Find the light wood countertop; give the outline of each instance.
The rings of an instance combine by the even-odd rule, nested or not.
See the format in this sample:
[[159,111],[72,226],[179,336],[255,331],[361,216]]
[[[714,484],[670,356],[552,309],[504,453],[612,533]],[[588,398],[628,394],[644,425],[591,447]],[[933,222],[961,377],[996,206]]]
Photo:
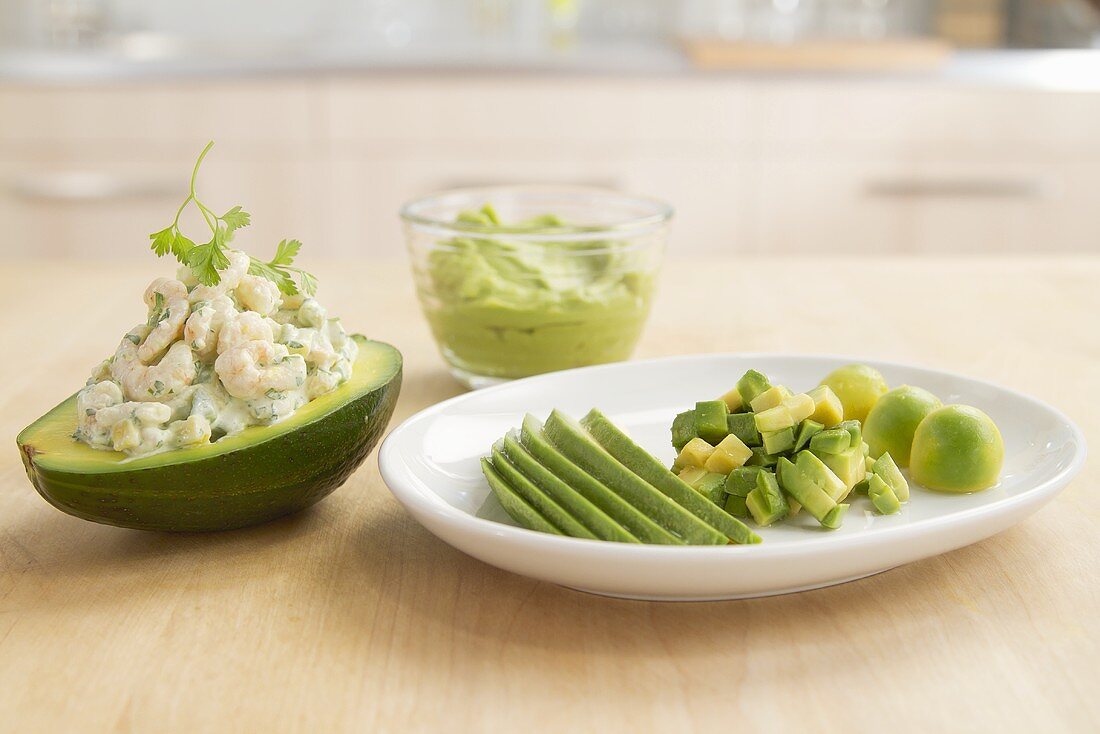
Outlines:
[[[95,525],[66,516],[47,505],[27,482],[13,442],[18,430],[74,390],[129,326],[145,317],[140,292],[168,263],[118,266],[24,264],[0,268],[0,307],[7,358],[0,362],[0,420],[10,443],[0,459],[0,731],[790,731],[1095,731],[1100,728],[1100,699],[1093,690],[1100,667],[1100,522],[1095,461],[1049,506],[1011,530],[974,546],[838,587],[794,595],[738,602],[677,604],[618,601],[579,593],[496,570],[453,550],[413,522],[381,483],[374,456],[335,494],[308,511],[261,527],[212,535],[154,534]],[[1065,410],[1100,447],[1100,257],[1060,260],[775,260],[670,262],[639,357],[706,351],[777,350],[840,353],[904,361],[957,371],[1026,391]],[[320,267],[323,301],[350,326],[400,347],[406,359],[405,383],[394,421],[461,391],[445,372],[416,305],[405,263],[397,262]]]

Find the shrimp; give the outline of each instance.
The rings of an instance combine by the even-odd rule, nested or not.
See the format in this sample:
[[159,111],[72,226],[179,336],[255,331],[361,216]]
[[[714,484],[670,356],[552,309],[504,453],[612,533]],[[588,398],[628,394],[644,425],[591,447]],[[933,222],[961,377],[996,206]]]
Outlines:
[[186,319],[190,311],[186,286],[178,280],[165,278],[157,278],[147,288],[144,295],[144,301],[150,309],[150,331],[138,349],[138,356],[142,362],[147,364],[151,362],[181,336]]
[[259,341],[274,342],[274,335],[272,327],[259,313],[252,311],[239,312],[234,318],[225,321],[218,338],[217,350],[219,355],[242,344],[252,341]]
[[281,303],[281,298],[278,286],[274,282],[263,277],[252,275],[246,275],[241,278],[236,290],[236,298],[244,308],[258,313],[264,316],[270,315],[277,311]]
[[191,348],[184,341],[175,342],[156,364],[147,364],[140,359],[138,346],[148,335],[150,330],[147,325],[139,325],[130,331],[121,341],[110,367],[111,377],[120,384],[128,401],[153,402],[174,394],[193,383],[196,376],[196,368]]
[[249,341],[234,347],[222,353],[215,362],[215,370],[226,390],[234,397],[246,400],[257,399],[272,390],[278,392],[295,389],[304,383],[306,375],[306,364],[300,356],[290,355],[285,346],[266,341]]
[[220,333],[226,322],[231,320],[238,314],[230,297],[222,295],[208,302],[203,302],[188,318],[184,327],[184,339],[202,360],[206,361],[215,356]]
[[227,250],[226,255],[230,262],[229,266],[223,270],[219,270],[220,280],[217,285],[211,286],[198,285],[190,292],[190,300],[192,304],[201,301],[212,301],[218,297],[226,294],[237,287],[241,280],[247,272],[250,262],[249,256],[242,252],[234,250]]

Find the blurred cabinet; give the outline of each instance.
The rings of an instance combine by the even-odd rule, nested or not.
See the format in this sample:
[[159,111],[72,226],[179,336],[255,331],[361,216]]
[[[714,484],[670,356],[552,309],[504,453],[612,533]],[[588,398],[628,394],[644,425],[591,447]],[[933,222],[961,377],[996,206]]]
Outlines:
[[36,256],[143,256],[147,233],[163,227],[184,195],[193,158],[208,138],[219,142],[200,179],[204,198],[226,208],[239,203],[254,214],[254,226],[241,234],[260,253],[283,237],[299,237],[316,256],[396,255],[402,247],[397,210],[409,198],[442,188],[508,182],[573,183],[615,187],[666,198],[677,208],[673,253],[1086,251],[1100,249],[1100,221],[1093,202],[1100,183],[1100,95],[947,86],[930,80],[796,79],[729,77],[584,77],[399,75],[64,88],[0,88],[0,224],[6,233],[5,251]]

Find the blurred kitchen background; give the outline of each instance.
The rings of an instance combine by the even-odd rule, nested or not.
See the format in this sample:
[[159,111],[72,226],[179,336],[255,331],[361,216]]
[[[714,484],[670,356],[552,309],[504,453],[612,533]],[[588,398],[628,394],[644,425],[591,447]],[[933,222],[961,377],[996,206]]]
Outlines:
[[410,197],[454,186],[530,182],[595,184],[666,198],[678,209],[672,253],[1066,253],[1100,252],[1100,0],[167,0],[2,0],[0,18],[0,253],[30,257],[145,257],[146,234],[166,226],[183,195],[194,158],[209,138],[218,141],[200,180],[205,199],[226,208],[239,203],[254,214],[250,248],[291,235],[303,239],[312,257],[403,256],[397,207]]

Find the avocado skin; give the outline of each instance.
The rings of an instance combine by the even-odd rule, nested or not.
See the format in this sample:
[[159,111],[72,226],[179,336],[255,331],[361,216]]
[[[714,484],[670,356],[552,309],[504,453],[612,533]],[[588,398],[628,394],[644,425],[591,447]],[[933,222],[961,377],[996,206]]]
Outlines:
[[59,510],[79,518],[108,525],[153,531],[196,532],[227,530],[263,523],[308,507],[334,491],[364,461],[384,433],[400,392],[402,369],[399,355],[395,374],[387,382],[350,400],[326,415],[295,430],[240,449],[195,461],[133,471],[93,473],[59,471],[40,466],[35,460],[33,446],[20,445],[22,459],[29,479],[44,499]]

